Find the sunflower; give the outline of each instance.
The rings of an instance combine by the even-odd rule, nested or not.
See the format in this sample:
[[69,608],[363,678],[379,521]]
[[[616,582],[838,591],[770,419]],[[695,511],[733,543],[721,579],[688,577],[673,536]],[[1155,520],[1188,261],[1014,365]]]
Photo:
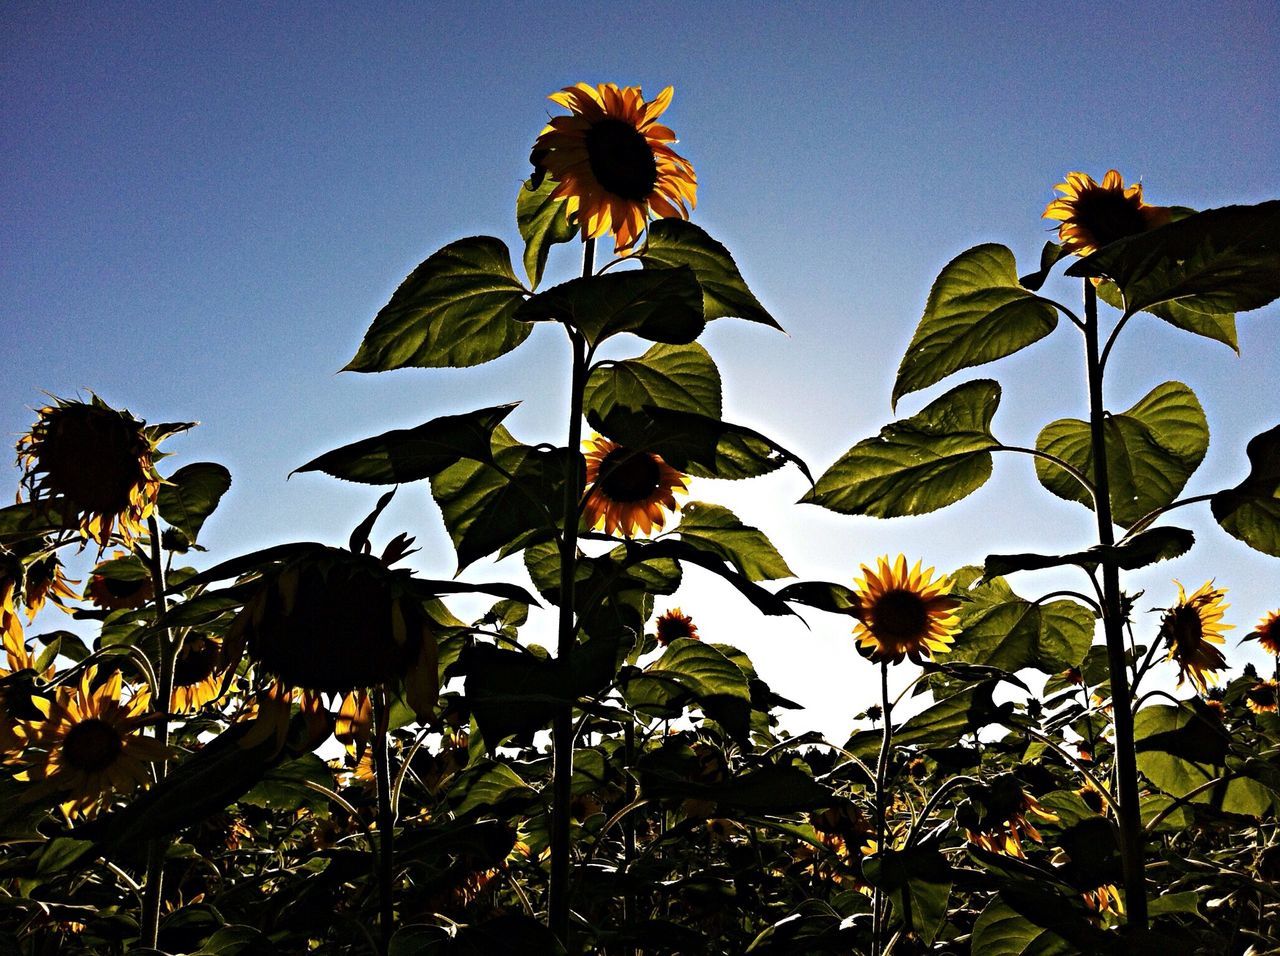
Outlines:
[[1042,218],[1062,221],[1058,233],[1060,241],[1069,252],[1084,257],[1117,240],[1153,229],[1171,221],[1169,208],[1147,205],[1142,201],[1142,184],[1136,183],[1126,188],[1119,172],[1113,169],[1108,171],[1100,185],[1083,172],[1068,172],[1066,181],[1054,187],[1064,195],[1048,203]]
[[921,572],[919,560],[908,572],[906,556],[900,554],[892,566],[887,556],[879,557],[876,570],[862,565],[863,577],[854,581],[858,603],[857,624],[855,628],[859,652],[874,662],[899,663],[908,655],[915,664],[936,654],[948,652],[958,628],[958,619],[954,614],[960,603],[950,596],[951,582],[945,577],[933,582],[933,567]]
[[659,645],[666,647],[676,639],[683,638],[699,640],[697,628],[691,617],[683,613],[679,607],[669,609],[656,620],[656,639]]
[[62,564],[56,554],[50,553],[34,559],[26,567],[24,580],[23,597],[28,623],[32,621],[37,613],[42,609],[47,601],[51,601],[65,612],[71,613],[64,601],[77,599],[78,595],[69,586],[80,582],[76,580],[70,580],[65,577]]
[[152,579],[140,561],[117,551],[113,558],[96,565],[91,573],[83,598],[99,608],[109,611],[140,608],[153,598],[154,592]]
[[219,696],[226,670],[221,641],[209,635],[189,634],[183,642],[175,662],[172,708],[175,712],[188,713],[196,711]]
[[59,399],[52,405],[40,408],[38,420],[17,444],[18,462],[23,471],[22,481],[32,502],[54,499],[67,510],[62,516],[68,527],[77,527],[82,536],[105,549],[114,534],[128,544],[144,530],[144,522],[155,510],[162,481],[153,464],[156,450],[144,424],[126,411],[117,411],[95,396],[89,402]]
[[21,569],[10,565],[17,562],[0,562],[0,635],[7,649],[13,642],[20,646],[23,642],[23,629],[16,605],[16,597],[19,590]]
[[604,527],[607,534],[619,532],[628,538],[639,532],[646,535],[654,528],[662,529],[665,519],[663,508],[675,512],[678,508],[673,492],[687,493],[686,478],[653,452],[631,450],[602,436],[597,436],[586,444],[586,480],[589,486],[583,504],[585,523],[592,528]]
[[111,792],[128,792],[149,781],[147,763],[169,757],[169,749],[138,731],[146,721],[149,694],[144,690],[137,692],[126,702],[121,700],[121,675],[116,671],[95,687],[97,668],[92,665],[83,671],[77,686],[58,686],[53,700],[33,696],[32,701],[44,719],[23,722],[18,731],[28,745],[23,755],[29,766],[14,777],[34,784],[29,794],[33,797],[55,792],[66,797],[60,806],[69,819],[93,814]]
[[1258,714],[1267,713],[1276,713],[1280,708],[1280,685],[1274,680],[1266,680],[1255,683],[1245,691],[1244,697],[1247,707],[1253,712]]
[[1124,914],[1124,908],[1123,901],[1118,888],[1115,884],[1105,884],[1082,893],[1082,899],[1086,907],[1100,915],[1109,912],[1118,916]]
[[1036,798],[1024,790],[1016,777],[1009,773],[995,775],[988,783],[966,787],[966,799],[956,810],[956,820],[965,829],[967,840],[989,851],[1019,858],[1026,858],[1020,841],[1024,836],[1036,842],[1042,842],[1042,836],[1027,818],[1030,813],[1048,821],[1057,821],[1059,817],[1043,808]]
[[1217,683],[1217,672],[1226,669],[1225,656],[1213,645],[1226,643],[1221,633],[1233,627],[1220,621],[1227,606],[1224,602],[1226,590],[1213,588],[1212,581],[1207,582],[1188,598],[1181,582],[1176,581],[1179,593],[1178,602],[1166,611],[1162,619],[1159,636],[1167,642],[1169,650],[1166,660],[1176,660],[1180,669],[1178,687],[1189,677],[1199,693],[1205,694],[1209,686]]
[[373,717],[371,701],[367,692],[361,690],[348,693],[343,698],[335,724],[334,735],[337,740],[344,745],[348,753],[358,759],[362,757],[373,734]]
[[1274,656],[1280,656],[1280,609],[1268,613],[1245,639],[1258,641],[1263,649]]
[[554,117],[538,136],[531,153],[535,186],[548,174],[557,184],[551,198],[565,200],[566,217],[577,215],[584,238],[613,233],[617,252],[629,250],[642,235],[651,216],[687,219],[696,201],[696,177],[692,165],[671,148],[676,134],[656,120],[670,105],[673,89],[667,86],[655,99],[646,102],[639,87],[619,87],[611,82],[596,86],[580,83],[550,95],[550,99],[571,111],[571,115]]

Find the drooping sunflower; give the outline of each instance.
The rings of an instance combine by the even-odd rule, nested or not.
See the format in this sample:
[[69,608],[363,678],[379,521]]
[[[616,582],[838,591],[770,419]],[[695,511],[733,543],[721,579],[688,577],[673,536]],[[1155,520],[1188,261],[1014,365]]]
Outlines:
[[696,176],[692,165],[672,149],[676,134],[656,121],[669,106],[674,89],[667,87],[654,100],[645,101],[640,87],[619,87],[611,82],[596,86],[580,83],[550,95],[550,99],[571,111],[571,115],[553,117],[535,141],[530,159],[535,168],[535,186],[548,174],[557,184],[552,198],[565,200],[565,216],[577,215],[584,238],[613,233],[617,252],[631,249],[642,235],[651,216],[687,219],[696,201]]
[[1275,610],[1268,613],[1245,639],[1250,640],[1256,640],[1266,652],[1274,656],[1280,656],[1280,610]]
[[227,668],[223,657],[221,641],[209,635],[192,633],[188,635],[183,642],[175,662],[172,708],[177,713],[192,713],[219,696]]
[[943,576],[934,582],[932,566],[922,572],[919,560],[909,571],[905,555],[900,554],[892,565],[886,556],[879,557],[876,569],[862,565],[863,577],[854,581],[858,607],[855,635],[859,652],[874,662],[900,663],[906,656],[916,663],[950,650],[959,622],[955,613],[960,603],[950,596],[951,581]]
[[1245,691],[1244,697],[1246,705],[1250,711],[1257,714],[1270,713],[1276,713],[1280,708],[1280,685],[1274,680],[1266,680],[1255,683]]
[[1126,188],[1120,173],[1113,169],[1107,172],[1101,184],[1082,172],[1067,173],[1066,181],[1054,187],[1064,195],[1048,203],[1042,218],[1062,221],[1058,233],[1060,242],[1072,253],[1084,257],[1117,240],[1153,229],[1170,221],[1170,209],[1143,203],[1141,183],[1135,183]]
[[77,528],[82,536],[105,550],[114,533],[127,544],[144,531],[144,523],[156,507],[162,481],[153,464],[156,448],[145,423],[93,396],[91,401],[56,399],[55,404],[41,408],[31,431],[17,442],[18,462],[23,471],[22,483],[31,501],[46,501],[58,510],[67,527]]
[[1212,645],[1225,643],[1222,632],[1235,626],[1222,623],[1223,613],[1229,605],[1224,603],[1225,589],[1214,588],[1212,581],[1207,582],[1188,597],[1183,585],[1175,580],[1179,591],[1178,601],[1164,613],[1158,635],[1168,643],[1167,660],[1176,660],[1180,670],[1178,687],[1188,678],[1202,696],[1218,679],[1216,672],[1225,670],[1227,665],[1224,654]]
[[697,628],[690,616],[683,613],[681,609],[677,607],[671,609],[659,616],[656,622],[656,632],[655,636],[658,644],[665,647],[677,639],[684,638],[699,640]]
[[628,538],[638,533],[647,535],[655,528],[661,529],[665,521],[664,509],[674,512],[679,509],[673,493],[687,493],[686,478],[653,452],[631,450],[600,435],[588,442],[585,454],[588,489],[582,506],[585,522],[591,529],[603,526],[607,534],[620,533]]
[[53,700],[33,696],[32,701],[44,719],[23,722],[18,731],[27,743],[22,756],[27,768],[15,775],[16,779],[32,783],[31,797],[54,792],[64,797],[60,807],[69,819],[93,814],[112,792],[129,792],[148,781],[147,763],[168,757],[169,749],[139,731],[145,722],[149,699],[144,689],[125,701],[121,700],[122,680],[118,671],[96,685],[97,667],[92,665],[83,671],[77,686],[58,686]]
[[96,565],[91,573],[83,597],[97,607],[106,610],[134,609],[144,606],[154,595],[153,582],[144,565],[136,558],[117,551],[113,557]]
[[71,584],[78,584],[79,580],[69,580],[65,576],[62,564],[56,554],[50,553],[34,559],[26,565],[23,592],[23,602],[25,606],[28,623],[32,621],[37,613],[50,601],[67,613],[71,613],[64,603],[68,600],[75,600],[79,596],[70,588]]
[[1025,859],[1021,841],[1024,836],[1036,842],[1043,842],[1040,833],[1027,818],[1029,813],[1048,821],[1056,821],[1058,817],[1044,808],[1033,795],[1026,792],[1013,774],[1004,773],[994,776],[988,783],[976,784],[965,788],[966,800],[957,807],[956,820],[965,829],[967,838],[971,843],[993,852]]

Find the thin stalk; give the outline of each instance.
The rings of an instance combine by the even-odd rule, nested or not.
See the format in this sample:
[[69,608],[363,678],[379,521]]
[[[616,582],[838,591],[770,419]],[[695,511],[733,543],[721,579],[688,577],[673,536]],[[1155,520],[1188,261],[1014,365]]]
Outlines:
[[[892,712],[893,702],[890,698],[888,676],[888,660],[881,662],[883,736],[876,772],[876,795],[877,854],[883,858],[887,831],[885,790],[893,733]],[[881,956],[885,902],[882,890],[878,885],[874,888],[873,903],[873,925],[872,956]]]
[[379,687],[374,691],[375,735],[372,743],[377,793],[378,819],[377,863],[379,894],[379,911],[381,951],[387,953],[394,930],[394,835],[395,815],[392,807],[388,741],[388,728],[389,708],[385,688]]
[[1096,501],[1098,493],[1093,482],[1081,471],[1058,456],[1037,449],[1001,444],[992,450],[1014,452],[1029,455],[1050,462],[1077,481]]
[[[581,455],[583,405],[588,363],[587,344],[582,334],[575,329],[568,328],[572,351],[572,365],[568,435],[568,465],[562,510],[563,524],[560,539],[561,578],[558,635],[558,660],[567,668],[577,640],[577,623],[575,613],[575,586],[578,544],[579,504],[582,488]],[[556,712],[553,722],[553,780],[550,877],[548,900],[548,926],[569,952],[570,910],[570,844],[574,730],[571,703],[567,703]],[[590,277],[594,269],[595,239],[589,238],[584,241],[583,278]]]
[[[171,708],[177,648],[169,628],[162,625],[167,617],[167,594],[166,577],[162,558],[158,522],[154,516],[147,521],[151,547],[145,558],[152,581],[160,647],[159,671],[156,676],[155,697],[152,703],[159,715],[154,725],[155,740],[163,747],[168,747],[170,737],[169,716]],[[143,947],[157,948],[163,885],[164,862],[169,842],[157,837],[148,844],[142,911],[141,942]],[[167,760],[162,759],[155,767],[157,783],[167,775]]]
[[[1115,736],[1115,764],[1118,817],[1129,927],[1140,935],[1145,934],[1148,925],[1143,832],[1140,814],[1134,731],[1124,635],[1124,624],[1118,566],[1110,550],[1115,544],[1105,439],[1105,409],[1103,401],[1103,364],[1099,357],[1099,332],[1097,294],[1094,285],[1087,278],[1084,282],[1085,331],[1092,457],[1096,490],[1095,503],[1099,540],[1104,549],[1102,559],[1103,622],[1108,657]],[[1108,347],[1116,340],[1114,331]]]

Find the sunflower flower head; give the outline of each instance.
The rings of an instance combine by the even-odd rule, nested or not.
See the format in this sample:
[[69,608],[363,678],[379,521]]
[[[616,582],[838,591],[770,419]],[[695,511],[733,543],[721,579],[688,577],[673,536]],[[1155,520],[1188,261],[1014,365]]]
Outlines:
[[1188,677],[1200,694],[1205,694],[1210,686],[1217,683],[1217,672],[1226,669],[1226,660],[1221,651],[1212,645],[1225,643],[1222,632],[1234,626],[1222,623],[1223,613],[1229,605],[1224,603],[1226,590],[1214,588],[1212,581],[1206,583],[1188,597],[1182,584],[1175,580],[1179,594],[1177,603],[1165,612],[1160,626],[1159,637],[1166,641],[1168,648],[1167,660],[1175,660],[1180,668],[1179,687]]
[[1067,173],[1066,181],[1054,187],[1063,194],[1048,204],[1042,218],[1061,221],[1058,233],[1060,242],[1072,253],[1084,257],[1117,240],[1152,229],[1170,222],[1169,208],[1147,205],[1142,198],[1142,185],[1137,182],[1125,188],[1121,174],[1113,169],[1107,172],[1101,184],[1082,172]]
[[62,563],[55,553],[51,552],[38,557],[26,565],[24,579],[23,598],[29,624],[49,600],[66,613],[72,613],[66,605],[66,600],[76,600],[78,596],[69,585],[80,583],[65,577]]
[[875,568],[862,565],[863,576],[854,582],[858,604],[857,623],[854,631],[859,652],[874,662],[900,663],[906,656],[916,663],[950,650],[959,622],[955,613],[960,603],[950,595],[951,583],[945,576],[934,581],[932,567],[922,571],[918,561],[909,571],[906,557],[900,554],[892,564],[887,556],[880,557]]
[[1048,821],[1057,821],[1057,816],[1043,808],[1035,797],[1025,791],[1016,777],[1010,773],[1002,773],[981,784],[965,788],[966,800],[957,807],[956,820],[965,829],[967,840],[989,851],[1019,858],[1026,858],[1020,841],[1025,837],[1037,842],[1043,842],[1040,833],[1028,819],[1029,814]]
[[154,593],[152,579],[148,570],[138,558],[117,551],[112,558],[98,563],[91,572],[83,597],[96,607],[109,611],[140,608],[153,598]]
[[686,477],[670,466],[656,453],[630,449],[601,436],[597,436],[587,443],[585,452],[587,489],[582,508],[585,522],[591,529],[603,527],[607,534],[620,533],[627,537],[650,534],[654,528],[661,529],[665,522],[665,511],[676,511],[678,507],[674,492],[687,493]]
[[1249,710],[1256,714],[1275,713],[1280,709],[1280,685],[1274,680],[1257,681],[1245,691],[1244,696],[1245,703]]
[[1263,617],[1256,627],[1245,639],[1250,640],[1256,640],[1266,652],[1274,656],[1280,656],[1280,610],[1273,610]]
[[584,238],[613,234],[618,253],[631,249],[642,235],[651,216],[687,219],[696,201],[696,176],[691,164],[674,151],[675,133],[657,121],[671,103],[673,88],[667,87],[654,100],[645,101],[640,87],[620,87],[609,82],[595,86],[580,83],[550,95],[549,99],[570,110],[570,115],[553,117],[535,141],[530,158],[535,168],[535,187],[546,174],[557,183],[551,197],[564,200],[566,217],[577,216]]
[[192,633],[184,640],[175,662],[172,710],[181,713],[192,713],[219,696],[227,669],[223,656],[221,641],[211,635]]
[[659,645],[665,647],[680,637],[699,641],[698,630],[691,617],[683,613],[680,608],[675,607],[660,615],[656,622],[656,639]]
[[153,464],[157,451],[145,423],[93,396],[90,401],[56,399],[54,404],[41,409],[31,431],[17,442],[18,464],[23,470],[22,482],[31,501],[47,501],[65,522],[104,550],[115,535],[127,544],[144,531],[144,523],[156,507],[162,481]]

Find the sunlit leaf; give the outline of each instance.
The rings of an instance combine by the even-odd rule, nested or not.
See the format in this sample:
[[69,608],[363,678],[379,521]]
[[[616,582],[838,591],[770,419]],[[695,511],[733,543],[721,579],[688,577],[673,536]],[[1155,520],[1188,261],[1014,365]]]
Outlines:
[[894,742],[899,745],[932,746],[956,744],[962,735],[972,733],[1001,719],[1002,711],[994,705],[992,697],[995,681],[969,687],[932,705],[906,721],[894,734]]
[[991,451],[1000,445],[989,429],[1001,395],[999,384],[991,380],[978,380],[958,386],[931,403],[915,416],[885,426],[877,437],[861,441],[834,463],[801,502],[817,504],[839,513],[891,517],[929,513],[966,497],[986,482],[992,470]]
[[464,770],[450,788],[450,796],[453,812],[460,818],[472,814],[492,814],[526,807],[538,798],[536,793],[515,771],[505,764],[492,761],[483,761]]
[[987,956],[1078,956],[1081,950],[1051,928],[1038,925],[1004,902],[1000,897],[996,897],[987,905],[974,924],[972,943],[975,952],[980,952]]
[[[1151,306],[1143,310],[1179,328],[1222,343],[1238,352],[1238,338],[1234,313],[1214,314],[1202,312],[1189,307],[1176,300],[1172,300]],[[1111,280],[1105,280],[1097,286],[1098,297],[1112,307],[1124,311],[1123,298],[1118,287]]]
[[[1108,416],[1104,424],[1113,519],[1127,528],[1152,511],[1172,503],[1201,462],[1209,445],[1209,432],[1203,409],[1192,390],[1180,382],[1167,382],[1157,386],[1126,412]],[[1046,426],[1037,438],[1037,450],[1057,456],[1093,480],[1091,433],[1088,422],[1076,419],[1060,419]],[[1057,496],[1093,507],[1091,497],[1078,481],[1051,461],[1037,458],[1035,466],[1040,483]]]
[[191,542],[195,542],[205,521],[217,507],[222,497],[231,486],[231,475],[228,469],[218,463],[198,462],[184,466],[171,475],[161,487],[158,499],[158,510],[161,518],[182,532]]
[[1234,488],[1215,494],[1211,501],[1212,514],[1226,531],[1255,549],[1275,557],[1280,557],[1280,425],[1250,439],[1246,451],[1250,462],[1250,472],[1243,482]]
[[553,200],[551,194],[559,183],[547,176],[537,189],[533,188],[532,181],[528,179],[518,191],[516,210],[517,227],[526,245],[523,257],[524,266],[532,288],[536,288],[541,279],[551,245],[571,241],[577,234],[576,228],[571,225],[565,213],[565,199]]
[[745,525],[728,509],[718,505],[699,502],[688,502],[681,507],[681,522],[674,532],[679,534],[681,541],[720,557],[729,562],[752,581],[770,580],[792,576],[792,571],[765,534],[758,529]]
[[902,396],[927,387],[961,369],[987,363],[1016,352],[1049,334],[1057,326],[1057,309],[1019,284],[1013,252],[999,244],[983,244],[963,252],[943,269],[932,287],[923,316],[901,362],[891,397],[894,405]]
[[965,600],[960,609],[961,630],[947,659],[996,667],[1013,673],[1029,666],[1046,673],[1055,673],[1080,664],[1093,640],[1096,618],[1089,608],[1069,600],[1057,600],[1043,604],[1028,601],[1016,595],[1002,578],[994,578],[964,593]]
[[693,412],[717,419],[721,413],[721,384],[719,372],[706,349],[696,343],[681,345],[656,344],[636,359],[600,363],[591,372],[584,393],[584,405],[588,416],[596,420],[607,420],[615,408],[638,410],[648,406]]
[[327,807],[328,798],[307,786],[309,781],[328,788],[334,787],[333,773],[324,760],[311,752],[272,769],[248,792],[239,801],[257,807],[289,811],[296,811],[303,808],[319,809]]
[[865,861],[863,866],[868,882],[884,891],[892,902],[895,915],[908,931],[920,937],[927,944],[932,944],[947,915],[947,906],[953,881],[953,868],[934,845],[917,845],[903,850],[888,849]]
[[529,325],[512,320],[514,313],[524,299],[525,290],[513,272],[507,246],[496,238],[482,236],[457,240],[432,255],[413,271],[375,318],[357,352],[344,371],[376,372],[408,367],[468,367],[489,361],[520,345],[530,333]]

